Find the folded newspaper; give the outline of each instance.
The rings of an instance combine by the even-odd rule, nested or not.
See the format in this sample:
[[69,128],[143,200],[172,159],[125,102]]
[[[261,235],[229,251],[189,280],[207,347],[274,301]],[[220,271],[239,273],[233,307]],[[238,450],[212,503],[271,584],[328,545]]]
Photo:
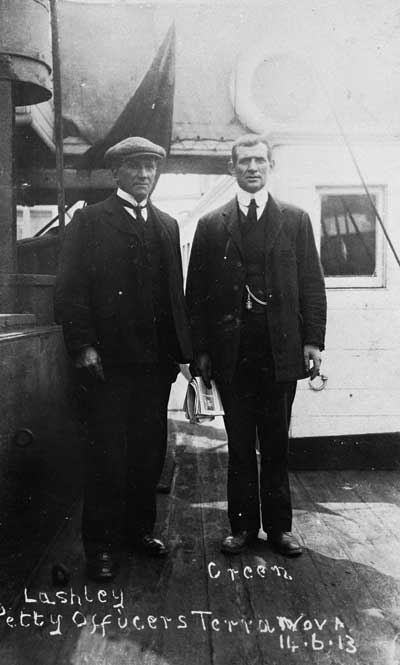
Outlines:
[[211,421],[217,416],[224,415],[220,396],[217,388],[215,382],[211,379],[211,388],[207,388],[202,378],[197,376],[189,382],[184,403],[184,408],[187,419],[193,424],[198,424],[207,421]]

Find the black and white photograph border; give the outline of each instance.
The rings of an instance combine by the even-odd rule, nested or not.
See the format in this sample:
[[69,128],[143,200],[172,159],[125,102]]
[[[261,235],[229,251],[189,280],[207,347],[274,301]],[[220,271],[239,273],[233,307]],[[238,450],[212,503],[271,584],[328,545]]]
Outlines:
[[[299,665],[395,665],[400,662],[400,486],[398,482],[400,434],[400,113],[400,7],[395,0],[0,0],[0,662],[5,665]],[[326,337],[319,376],[298,381],[290,425],[289,471],[293,510],[293,535],[302,547],[302,556],[288,557],[276,551],[263,528],[236,553],[221,552],[221,542],[230,532],[227,497],[228,445],[222,416],[193,425],[186,417],[183,406],[191,372],[183,357],[168,401],[168,444],[158,485],[154,538],[169,549],[165,557],[149,557],[144,550],[122,550],[118,569],[109,581],[89,579],[81,530],[84,454],[90,435],[88,413],[93,406],[87,385],[76,384],[74,363],[64,341],[66,319],[54,318],[55,281],[70,225],[90,219],[85,209],[113,195],[116,173],[103,161],[106,150],[129,137],[145,137],[166,151],[166,159],[158,164],[148,209],[178,222],[184,286],[187,278],[194,235],[199,221],[234,200],[238,188],[228,165],[235,140],[250,133],[264,136],[272,154],[267,188],[272,199],[308,213],[324,275],[327,301]],[[220,257],[216,248],[206,258],[209,263],[234,257],[234,240]],[[117,312],[103,307],[109,331]],[[256,455],[260,468],[262,444],[258,441]],[[141,242],[128,236],[135,253]],[[84,260],[86,245],[75,248]]]

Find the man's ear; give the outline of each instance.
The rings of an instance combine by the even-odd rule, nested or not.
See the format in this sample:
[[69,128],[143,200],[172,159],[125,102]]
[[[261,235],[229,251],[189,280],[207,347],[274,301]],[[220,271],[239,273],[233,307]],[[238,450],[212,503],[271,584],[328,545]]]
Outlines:
[[235,176],[235,166],[231,159],[228,163],[228,170],[230,174],[230,175]]
[[271,170],[274,169],[275,165],[275,160],[271,158],[270,160],[269,158],[269,165]]

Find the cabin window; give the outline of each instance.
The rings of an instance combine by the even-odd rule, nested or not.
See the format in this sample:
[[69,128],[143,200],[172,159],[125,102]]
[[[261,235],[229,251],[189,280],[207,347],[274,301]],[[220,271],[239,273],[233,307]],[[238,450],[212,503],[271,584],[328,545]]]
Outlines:
[[[365,193],[355,190],[329,190],[325,189],[320,191],[321,214],[320,219],[320,245],[321,261],[328,286],[336,287],[357,286],[383,286],[383,249],[382,234],[374,209]],[[379,191],[374,189],[370,192],[371,198],[380,215],[382,198]]]

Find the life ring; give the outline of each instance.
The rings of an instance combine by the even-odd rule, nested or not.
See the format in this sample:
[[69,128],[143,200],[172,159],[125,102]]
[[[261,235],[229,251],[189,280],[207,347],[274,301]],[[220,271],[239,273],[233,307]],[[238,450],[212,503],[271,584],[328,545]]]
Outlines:
[[[266,45],[260,44],[239,56],[230,80],[230,93],[231,101],[239,120],[253,132],[265,134],[271,133],[277,125],[281,125],[298,119],[310,105],[317,92],[317,86],[313,70],[306,60],[297,54],[289,52],[271,52]],[[262,65],[267,69],[263,74],[265,81],[265,89],[271,93],[271,100],[257,99],[255,92],[263,92],[264,84],[254,88],[254,79]]]

